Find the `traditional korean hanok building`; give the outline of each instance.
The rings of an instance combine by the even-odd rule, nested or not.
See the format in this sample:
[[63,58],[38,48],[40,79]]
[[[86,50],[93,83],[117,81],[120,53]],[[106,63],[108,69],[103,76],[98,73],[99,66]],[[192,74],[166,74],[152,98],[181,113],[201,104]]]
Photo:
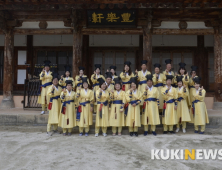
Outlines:
[[212,106],[213,101],[222,102],[222,0],[106,0],[1,0],[0,5],[0,88],[2,92],[1,108],[19,107],[23,101],[24,87],[24,80],[36,75],[36,67],[40,67],[45,59],[49,59],[54,66],[57,66],[60,75],[64,73],[64,64],[72,64],[72,76],[78,75],[78,66],[83,65],[86,69],[86,73],[89,77],[93,72],[95,62],[102,64],[102,74],[112,64],[116,65],[118,74],[122,71],[124,61],[131,60],[133,70],[140,69],[140,61],[144,59],[148,60],[148,69],[153,72],[153,64],[157,62],[161,63],[162,67],[162,71],[165,70],[165,59],[171,58],[173,62],[173,70],[177,72],[179,62],[184,62],[187,64],[186,68],[190,73],[190,65],[198,65],[198,75],[202,78],[201,83],[207,91],[207,96]]

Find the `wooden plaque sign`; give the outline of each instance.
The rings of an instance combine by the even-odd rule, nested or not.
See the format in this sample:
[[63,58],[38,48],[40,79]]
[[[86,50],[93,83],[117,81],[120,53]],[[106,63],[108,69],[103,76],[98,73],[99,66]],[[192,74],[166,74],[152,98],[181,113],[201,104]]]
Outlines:
[[87,10],[87,22],[88,27],[136,27],[136,10]]

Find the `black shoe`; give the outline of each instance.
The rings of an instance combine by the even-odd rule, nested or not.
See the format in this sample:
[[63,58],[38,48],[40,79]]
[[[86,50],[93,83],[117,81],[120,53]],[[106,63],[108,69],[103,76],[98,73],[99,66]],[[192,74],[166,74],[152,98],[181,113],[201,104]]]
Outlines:
[[136,132],[134,132],[134,134],[137,138],[138,137],[138,133]]
[[175,132],[173,131],[168,131],[172,134],[175,134]]
[[164,130],[163,134],[167,134],[169,132],[165,131]]
[[194,133],[198,133],[197,129],[196,131],[195,129]]
[[155,131],[152,131],[152,133],[155,137],[157,135]]
[[148,132],[149,131],[144,131],[144,136],[147,136]]
[[133,136],[133,132],[130,132],[130,136]]

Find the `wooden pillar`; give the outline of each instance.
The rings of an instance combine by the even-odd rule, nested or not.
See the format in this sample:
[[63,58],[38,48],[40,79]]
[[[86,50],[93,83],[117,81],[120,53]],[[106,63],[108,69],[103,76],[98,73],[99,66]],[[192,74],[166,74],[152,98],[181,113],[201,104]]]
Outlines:
[[73,64],[72,62],[73,68],[73,72],[72,74],[74,78],[77,74],[78,76],[78,67],[81,65],[82,61],[82,34],[80,30],[78,32],[74,32],[73,35]]
[[147,24],[148,22],[147,26],[143,26],[143,59],[148,61],[147,69],[150,71],[152,70],[152,11],[148,11],[145,15],[145,16],[147,19]]
[[215,28],[214,41],[214,67],[215,85],[215,97],[217,102],[222,102],[222,23],[219,27]]
[[90,61],[89,58],[89,35],[83,35],[83,41],[82,45],[83,43],[82,52],[82,66],[85,67],[85,74],[88,75],[89,78],[89,68],[88,66]]
[[209,89],[209,80],[208,59],[208,52],[206,48],[205,49],[204,40],[204,35],[197,35],[197,48],[195,53],[194,64],[194,65],[198,66],[198,68],[197,75],[201,77],[201,83],[203,87],[207,90]]
[[145,27],[143,29],[143,59],[148,61],[147,69],[150,71],[152,70],[152,35],[149,30]]
[[1,103],[0,108],[13,108],[15,107],[12,94],[13,88],[13,74],[14,70],[13,67],[14,49],[14,38],[13,29],[11,28],[6,31],[5,32],[4,52],[4,63],[3,82],[3,99]]
[[141,69],[141,60],[143,60],[143,35],[139,35],[139,49],[136,54],[136,69],[139,70]]
[[31,71],[30,69],[31,75],[33,75],[34,69],[33,65],[34,67],[33,58],[34,60],[33,51],[33,35],[27,35],[27,42],[26,40],[27,44],[27,63],[25,64],[30,64]]

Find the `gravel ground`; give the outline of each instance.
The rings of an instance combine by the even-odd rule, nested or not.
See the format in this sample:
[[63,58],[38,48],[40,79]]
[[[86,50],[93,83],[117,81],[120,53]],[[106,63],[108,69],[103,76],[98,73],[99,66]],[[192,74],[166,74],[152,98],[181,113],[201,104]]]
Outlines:
[[50,137],[46,135],[45,131],[46,127],[42,126],[32,127],[34,126],[0,126],[0,169],[3,170],[25,169],[30,170],[39,169],[43,170],[54,169],[67,169],[90,170],[94,169],[98,170],[135,169],[188,169],[221,169],[222,165],[222,160],[151,160],[151,149],[189,149],[191,152],[191,149],[222,149],[222,127],[212,127],[208,126],[206,134],[202,135],[194,134],[190,128],[188,133],[184,134],[180,132],[174,135],[169,134],[165,135],[159,133],[157,136],[149,135],[145,137],[143,135],[139,135],[139,137],[131,137],[127,135],[117,136],[108,135],[106,138],[101,135],[96,138],[92,133],[87,137],[79,137],[76,133],[69,137],[56,134]]

